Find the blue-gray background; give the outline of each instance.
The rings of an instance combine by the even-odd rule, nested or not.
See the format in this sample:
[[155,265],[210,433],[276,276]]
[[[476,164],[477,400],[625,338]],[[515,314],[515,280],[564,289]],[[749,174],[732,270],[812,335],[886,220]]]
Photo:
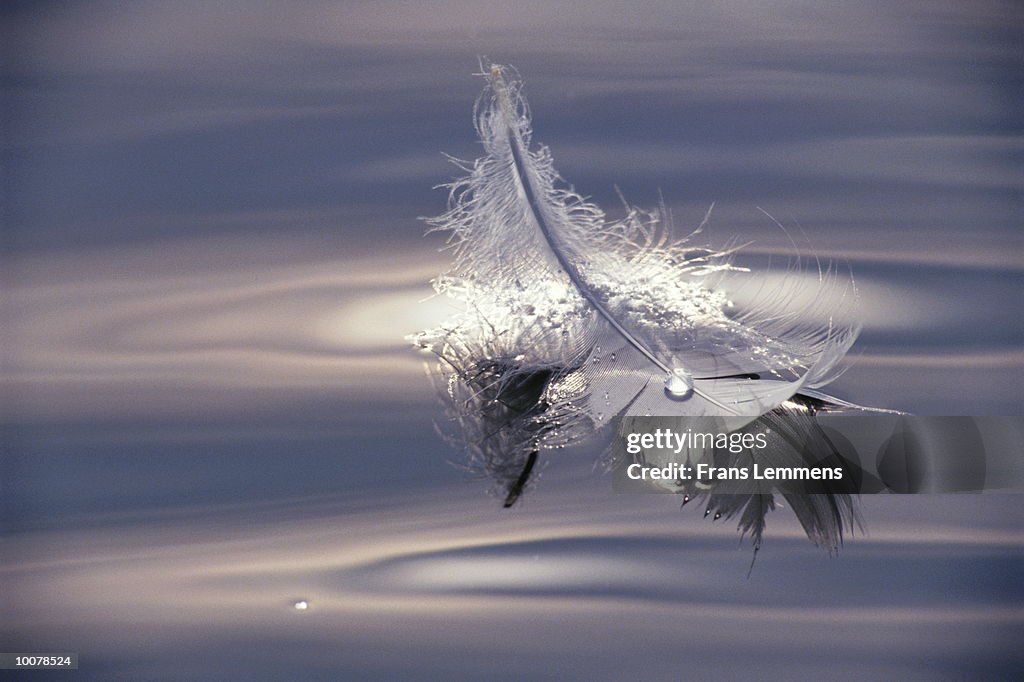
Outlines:
[[551,146],[560,172],[580,190],[615,213],[616,187],[641,206],[664,199],[682,228],[695,225],[715,200],[710,240],[742,239],[751,262],[790,255],[793,244],[755,208],[770,211],[819,256],[848,263],[860,288],[865,328],[850,369],[832,388],[843,398],[925,414],[1021,414],[1022,367],[1023,14],[1015,2],[706,3],[388,2],[6,3],[3,9],[3,450],[0,462],[0,649],[78,651],[81,679],[575,677],[1005,677],[1020,672],[1022,513],[1017,496],[864,499],[866,529],[834,560],[807,544],[785,509],[775,512],[754,575],[731,527],[707,523],[663,496],[615,497],[587,447],[556,454],[520,509],[506,511],[448,462],[459,458],[432,433],[441,410],[404,335],[442,318],[447,303],[426,298],[447,257],[416,218],[442,211],[445,193],[430,189],[456,174],[441,152],[472,159],[478,152],[470,123],[479,55],[516,66],[525,77],[538,139]]

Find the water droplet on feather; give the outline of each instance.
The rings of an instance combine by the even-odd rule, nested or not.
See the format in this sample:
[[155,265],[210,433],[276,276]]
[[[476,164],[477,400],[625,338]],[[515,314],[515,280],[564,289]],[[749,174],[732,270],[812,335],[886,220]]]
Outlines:
[[684,368],[675,368],[672,372],[667,375],[665,381],[665,389],[672,397],[681,398],[688,397],[693,391],[693,380],[691,375]]

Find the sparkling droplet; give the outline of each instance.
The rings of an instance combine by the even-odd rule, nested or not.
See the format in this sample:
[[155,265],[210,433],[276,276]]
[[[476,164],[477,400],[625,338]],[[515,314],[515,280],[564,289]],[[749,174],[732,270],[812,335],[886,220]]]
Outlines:
[[693,391],[693,380],[691,375],[684,368],[675,368],[671,373],[666,376],[665,383],[665,390],[670,396],[678,398],[684,398],[689,396]]
[[704,518],[705,518],[711,514],[711,510],[710,509],[706,509],[704,513]]
[[309,609],[309,602],[305,600],[300,600],[293,603],[293,608],[298,611],[305,611]]
[[719,512],[718,512],[714,515],[713,520],[717,520],[721,518],[722,514]]
[[602,421],[604,418],[604,413],[600,412],[596,413],[596,418],[598,421]]
[[616,359],[616,353],[612,352],[610,355],[610,358],[613,363]]
[[691,496],[689,494],[685,494],[683,497],[682,506],[684,506],[691,500]]

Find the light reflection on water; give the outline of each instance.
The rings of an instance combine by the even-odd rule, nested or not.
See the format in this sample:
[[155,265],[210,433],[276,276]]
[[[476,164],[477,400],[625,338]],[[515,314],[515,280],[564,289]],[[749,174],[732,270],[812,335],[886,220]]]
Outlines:
[[[525,510],[499,512],[472,488],[363,501],[344,513],[345,501],[297,502],[282,513],[252,505],[195,514],[191,520],[153,519],[145,524],[121,524],[27,535],[7,542],[17,559],[4,564],[5,582],[17,589],[15,642],[54,636],[92,661],[122,668],[164,658],[147,676],[159,678],[183,674],[162,652],[169,646],[183,657],[209,665],[212,650],[231,643],[230,659],[247,671],[283,664],[306,665],[313,677],[376,665],[386,655],[403,675],[437,674],[434,646],[460,652],[466,671],[506,665],[498,674],[541,674],[557,663],[553,642],[582,677],[627,677],[637,664],[634,647],[644,647],[644,668],[659,677],[684,664],[693,675],[741,671],[771,646],[773,662],[791,658],[807,671],[837,670],[883,676],[899,675],[905,657],[928,656],[921,674],[957,661],[971,669],[998,672],[1013,656],[1010,632],[1024,625],[1020,514],[1014,497],[921,498],[909,504],[866,500],[871,536],[854,539],[836,560],[809,546],[785,511],[773,515],[767,540],[751,579],[745,579],[749,548],[738,550],[732,528],[682,514],[667,496],[607,496],[604,481],[561,482],[543,486]],[[287,642],[296,637],[318,643],[319,664],[302,660],[302,648],[284,651],[265,642]],[[955,516],[975,511],[989,516],[988,525],[968,529],[942,523],[942,511]],[[296,602],[301,599],[310,607],[295,621]],[[686,642],[700,642],[700,650],[685,650]]]
[[[427,251],[407,258],[416,268],[395,270],[391,259],[310,262],[263,273],[257,280],[219,265],[167,266],[164,259],[153,257],[112,281],[103,275],[102,264],[118,260],[118,252],[98,252],[63,271],[65,285],[33,284],[16,285],[10,294],[20,322],[11,339],[15,348],[8,377],[23,388],[14,406],[31,414],[117,414],[125,411],[155,413],[167,407],[215,409],[217,404],[243,405],[253,400],[273,400],[274,391],[282,391],[289,402],[298,394],[372,395],[375,399],[427,397],[420,364],[404,336],[437,323],[456,308],[449,299],[432,295],[427,274],[441,272],[446,257]],[[951,269],[943,276],[853,263],[866,342],[855,347],[866,366],[900,346],[907,377],[914,377],[915,346],[929,349],[928,367],[939,362],[952,369],[969,365],[1008,369],[1001,377],[976,377],[987,385],[978,397],[990,404],[1009,398],[1024,362],[1020,349],[1012,345],[1014,327],[988,323],[1012,302],[1021,273],[1013,268],[981,276],[991,295],[979,300],[955,295],[972,271]],[[757,269],[753,275],[736,277],[729,282],[731,294],[739,306],[764,284],[778,287],[796,276]],[[857,400],[912,411],[918,406],[888,402],[883,391],[875,392],[851,382]],[[817,272],[809,266],[803,275],[805,298],[817,291]],[[93,384],[97,390],[84,402],[74,388]],[[33,264],[41,270],[55,269],[43,256]],[[777,254],[784,263],[790,252],[782,248]],[[798,297],[792,301],[796,310],[807,303]]]

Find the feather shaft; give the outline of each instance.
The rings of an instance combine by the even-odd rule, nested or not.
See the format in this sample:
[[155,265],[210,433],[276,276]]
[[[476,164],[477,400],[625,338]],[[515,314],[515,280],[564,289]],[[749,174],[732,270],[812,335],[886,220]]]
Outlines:
[[529,213],[559,265],[579,293],[612,328],[630,345],[657,367],[666,377],[666,381],[671,381],[675,378],[684,381],[693,392],[728,413],[735,414],[735,410],[721,403],[694,385],[692,374],[684,367],[671,367],[662,360],[623,325],[608,309],[586,281],[560,244],[555,230],[546,216],[547,212],[543,203],[538,197],[538,193],[524,157],[528,152],[516,125],[514,113],[500,67],[494,66],[491,70],[493,85],[498,95],[501,110],[509,137],[509,145],[515,171],[514,175],[529,208]]
[[559,264],[583,298],[632,346],[667,374],[673,370],[660,360],[643,344],[630,333],[607,309],[581,276],[578,270],[569,259],[563,249],[559,247],[557,238],[550,224],[545,218],[545,212],[542,205],[538,200],[525,166],[523,159],[522,141],[512,126],[508,127],[512,138],[510,145],[517,173],[517,177],[531,211],[531,215]]

